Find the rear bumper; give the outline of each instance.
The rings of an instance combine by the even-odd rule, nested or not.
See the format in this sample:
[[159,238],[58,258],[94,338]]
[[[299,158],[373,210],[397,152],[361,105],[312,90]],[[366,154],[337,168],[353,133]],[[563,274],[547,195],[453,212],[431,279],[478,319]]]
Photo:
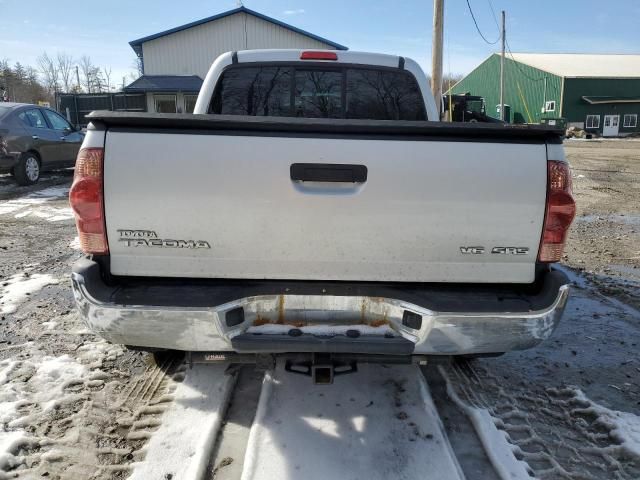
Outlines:
[[321,352],[406,355],[413,354],[450,355],[497,353],[533,347],[550,336],[559,322],[568,298],[569,280],[561,271],[547,271],[533,293],[521,287],[485,286],[339,284],[242,282],[194,281],[174,282],[151,279],[132,279],[114,287],[103,283],[98,263],[83,258],[74,265],[72,276],[73,292],[79,310],[89,329],[112,342],[141,347],[173,349],[189,351],[235,351],[241,353]]

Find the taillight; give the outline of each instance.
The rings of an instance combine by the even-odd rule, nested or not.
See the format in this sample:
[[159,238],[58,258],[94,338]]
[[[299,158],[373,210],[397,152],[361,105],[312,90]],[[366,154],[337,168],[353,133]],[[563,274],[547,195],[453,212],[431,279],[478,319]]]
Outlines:
[[300,60],[328,60],[337,61],[338,59],[336,52],[316,51],[305,51],[301,53]]
[[538,260],[542,262],[560,262],[570,226],[576,214],[576,206],[572,194],[571,172],[566,162],[549,160],[548,165],[547,192],[547,200],[543,232],[538,256]]
[[73,183],[69,195],[71,207],[74,211],[81,249],[88,254],[108,254],[108,248],[104,212],[103,177],[103,166],[104,150],[100,148],[84,148],[79,151],[76,163]]

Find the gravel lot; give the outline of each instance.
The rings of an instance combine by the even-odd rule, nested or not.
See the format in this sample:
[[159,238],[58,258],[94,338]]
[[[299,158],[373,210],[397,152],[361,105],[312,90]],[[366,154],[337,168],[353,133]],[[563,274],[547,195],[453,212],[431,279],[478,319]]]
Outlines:
[[[510,353],[498,358],[428,366],[424,371],[445,430],[467,478],[498,478],[495,473],[477,474],[487,468],[487,457],[473,459],[473,452],[478,440],[461,412],[467,408],[485,412],[512,445],[498,453],[526,461],[528,471],[539,479],[640,479],[640,311],[640,141],[612,141],[568,141],[565,146],[574,171],[574,188],[579,208],[566,253],[565,267],[576,283],[565,318],[551,340],[531,351]],[[158,359],[108,344],[85,330],[75,312],[68,278],[71,264],[78,258],[73,221],[66,198],[72,172],[64,171],[48,175],[37,187],[17,188],[9,176],[0,176],[0,478],[98,479],[127,478],[136,462],[143,462],[150,444],[170,445],[149,440],[167,417],[175,414],[176,396],[184,395],[184,385],[195,382],[181,359],[170,356]],[[257,406],[262,376],[247,374],[240,377],[225,417],[222,442],[205,457],[208,478],[239,478],[239,464],[246,455],[236,445],[246,443],[253,419],[235,420],[243,415],[234,408],[239,389],[246,389]],[[396,385],[389,398],[397,403],[406,390]],[[332,409],[322,413],[330,425]],[[159,478],[178,478],[168,472]],[[355,375],[346,383],[358,384]]]
[[566,150],[573,172],[573,184],[578,206],[578,214],[570,235],[565,261],[570,266],[582,272],[604,292],[640,308],[640,140],[630,140],[566,141]]

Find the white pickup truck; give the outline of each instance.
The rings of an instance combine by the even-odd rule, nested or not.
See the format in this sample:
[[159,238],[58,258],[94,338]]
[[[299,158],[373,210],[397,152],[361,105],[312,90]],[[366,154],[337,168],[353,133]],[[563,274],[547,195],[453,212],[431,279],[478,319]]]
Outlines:
[[341,51],[259,50],[224,53],[213,63],[198,98],[195,115],[94,112],[78,159],[70,199],[85,256],[73,268],[73,293],[87,326],[108,340],[145,349],[173,349],[200,353],[210,360],[236,354],[325,354],[407,359],[417,355],[482,355],[532,347],[553,333],[565,306],[569,290],[567,276],[551,266],[559,260],[575,210],[569,169],[563,151],[561,131],[542,126],[440,123],[425,75],[414,61],[397,56]]

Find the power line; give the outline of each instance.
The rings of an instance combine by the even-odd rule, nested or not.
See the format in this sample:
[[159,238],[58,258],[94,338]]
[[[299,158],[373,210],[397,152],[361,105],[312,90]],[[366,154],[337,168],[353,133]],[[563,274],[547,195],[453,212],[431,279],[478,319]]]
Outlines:
[[532,77],[528,74],[520,67],[519,63],[515,58],[510,47],[508,40],[505,39],[506,47],[507,45],[507,50],[509,54],[515,65],[522,75],[530,80],[534,82],[543,81],[544,81],[544,77],[540,78],[534,78]]
[[490,45],[495,45],[499,40],[500,42],[500,35],[497,40],[493,42],[490,42],[484,35],[481,31],[478,24],[474,14],[469,0],[465,0],[468,6],[469,11],[471,15],[477,31],[481,37],[486,43]]
[[498,31],[500,31],[500,26],[498,22],[496,14],[492,4],[491,0],[487,0],[488,3],[493,16],[494,22],[496,26]]

